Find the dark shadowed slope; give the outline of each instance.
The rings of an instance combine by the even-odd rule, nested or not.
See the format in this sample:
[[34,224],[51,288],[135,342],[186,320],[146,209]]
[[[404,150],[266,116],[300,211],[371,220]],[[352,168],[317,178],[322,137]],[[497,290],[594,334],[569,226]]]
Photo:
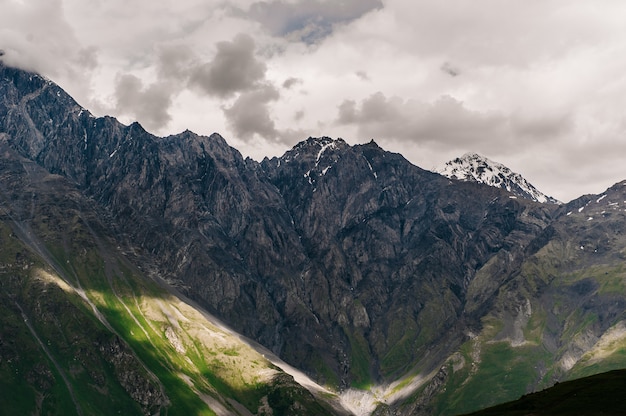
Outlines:
[[525,415],[548,416],[568,416],[572,415],[589,416],[616,416],[626,414],[626,401],[623,395],[626,388],[626,370],[615,370],[613,371],[558,384],[553,387],[543,391],[526,395],[516,401],[491,408],[471,414],[471,416],[520,416]]

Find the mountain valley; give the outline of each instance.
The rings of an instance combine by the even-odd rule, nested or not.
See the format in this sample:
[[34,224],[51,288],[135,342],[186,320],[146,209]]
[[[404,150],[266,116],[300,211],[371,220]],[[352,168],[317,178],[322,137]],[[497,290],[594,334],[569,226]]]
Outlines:
[[[16,414],[265,414],[450,415],[472,412],[569,380],[626,366],[626,181],[601,192],[561,204],[530,187],[496,186],[424,170],[373,142],[357,145],[326,137],[305,139],[283,155],[259,162],[243,157],[217,133],[205,138],[189,131],[163,138],[153,136],[136,123],[127,126],[110,117],[96,118],[53,83],[40,76],[0,64],[0,273],[2,330],[0,334],[0,407]],[[487,160],[481,170],[505,169]]]

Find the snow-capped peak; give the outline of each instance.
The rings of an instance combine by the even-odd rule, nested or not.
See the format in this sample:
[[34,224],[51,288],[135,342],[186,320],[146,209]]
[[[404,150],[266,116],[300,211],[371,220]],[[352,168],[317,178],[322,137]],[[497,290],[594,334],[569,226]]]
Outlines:
[[561,203],[553,198],[544,194],[538,190],[524,178],[520,174],[513,172],[506,166],[475,153],[466,153],[462,157],[454,159],[446,163],[444,167],[437,172],[447,177],[453,179],[483,183],[490,186],[504,189],[519,197],[525,198],[544,203]]

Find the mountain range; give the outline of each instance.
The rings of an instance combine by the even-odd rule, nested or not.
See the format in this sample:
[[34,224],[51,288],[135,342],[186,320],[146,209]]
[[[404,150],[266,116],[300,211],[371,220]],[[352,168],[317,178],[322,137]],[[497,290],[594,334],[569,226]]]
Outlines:
[[626,189],[624,181],[597,195],[587,195],[560,205],[500,165],[472,155],[460,159],[453,164],[470,166],[483,178],[501,178],[489,186],[449,165],[448,177],[422,169],[372,143],[351,146],[341,139],[308,138],[281,156],[259,162],[243,157],[219,135],[201,136],[189,131],[163,138],[153,136],[136,123],[127,126],[110,117],[95,118],[55,84],[38,75],[0,65],[0,213],[2,328],[0,335],[0,405],[17,413],[111,414],[120,410],[127,414],[457,414],[491,406],[562,381],[624,366],[626,292],[623,266],[626,229]]

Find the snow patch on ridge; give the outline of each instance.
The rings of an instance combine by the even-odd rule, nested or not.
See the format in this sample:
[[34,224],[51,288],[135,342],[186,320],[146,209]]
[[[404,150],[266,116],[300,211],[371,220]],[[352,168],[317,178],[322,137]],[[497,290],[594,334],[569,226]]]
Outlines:
[[330,148],[331,149],[336,149],[336,145],[334,141],[332,141],[328,143],[322,145],[322,147],[318,153],[316,159],[316,167],[319,163],[320,159],[326,150]]
[[447,162],[444,167],[436,172],[452,179],[482,183],[494,187],[504,189],[519,197],[530,199],[543,203],[561,203],[555,199],[544,194],[537,189],[518,173],[512,172],[509,168],[502,164],[491,160],[475,153],[466,153],[461,157]]
[[376,180],[378,177],[377,173],[374,171],[369,161],[365,158],[366,161],[369,169],[370,171],[373,175]]

